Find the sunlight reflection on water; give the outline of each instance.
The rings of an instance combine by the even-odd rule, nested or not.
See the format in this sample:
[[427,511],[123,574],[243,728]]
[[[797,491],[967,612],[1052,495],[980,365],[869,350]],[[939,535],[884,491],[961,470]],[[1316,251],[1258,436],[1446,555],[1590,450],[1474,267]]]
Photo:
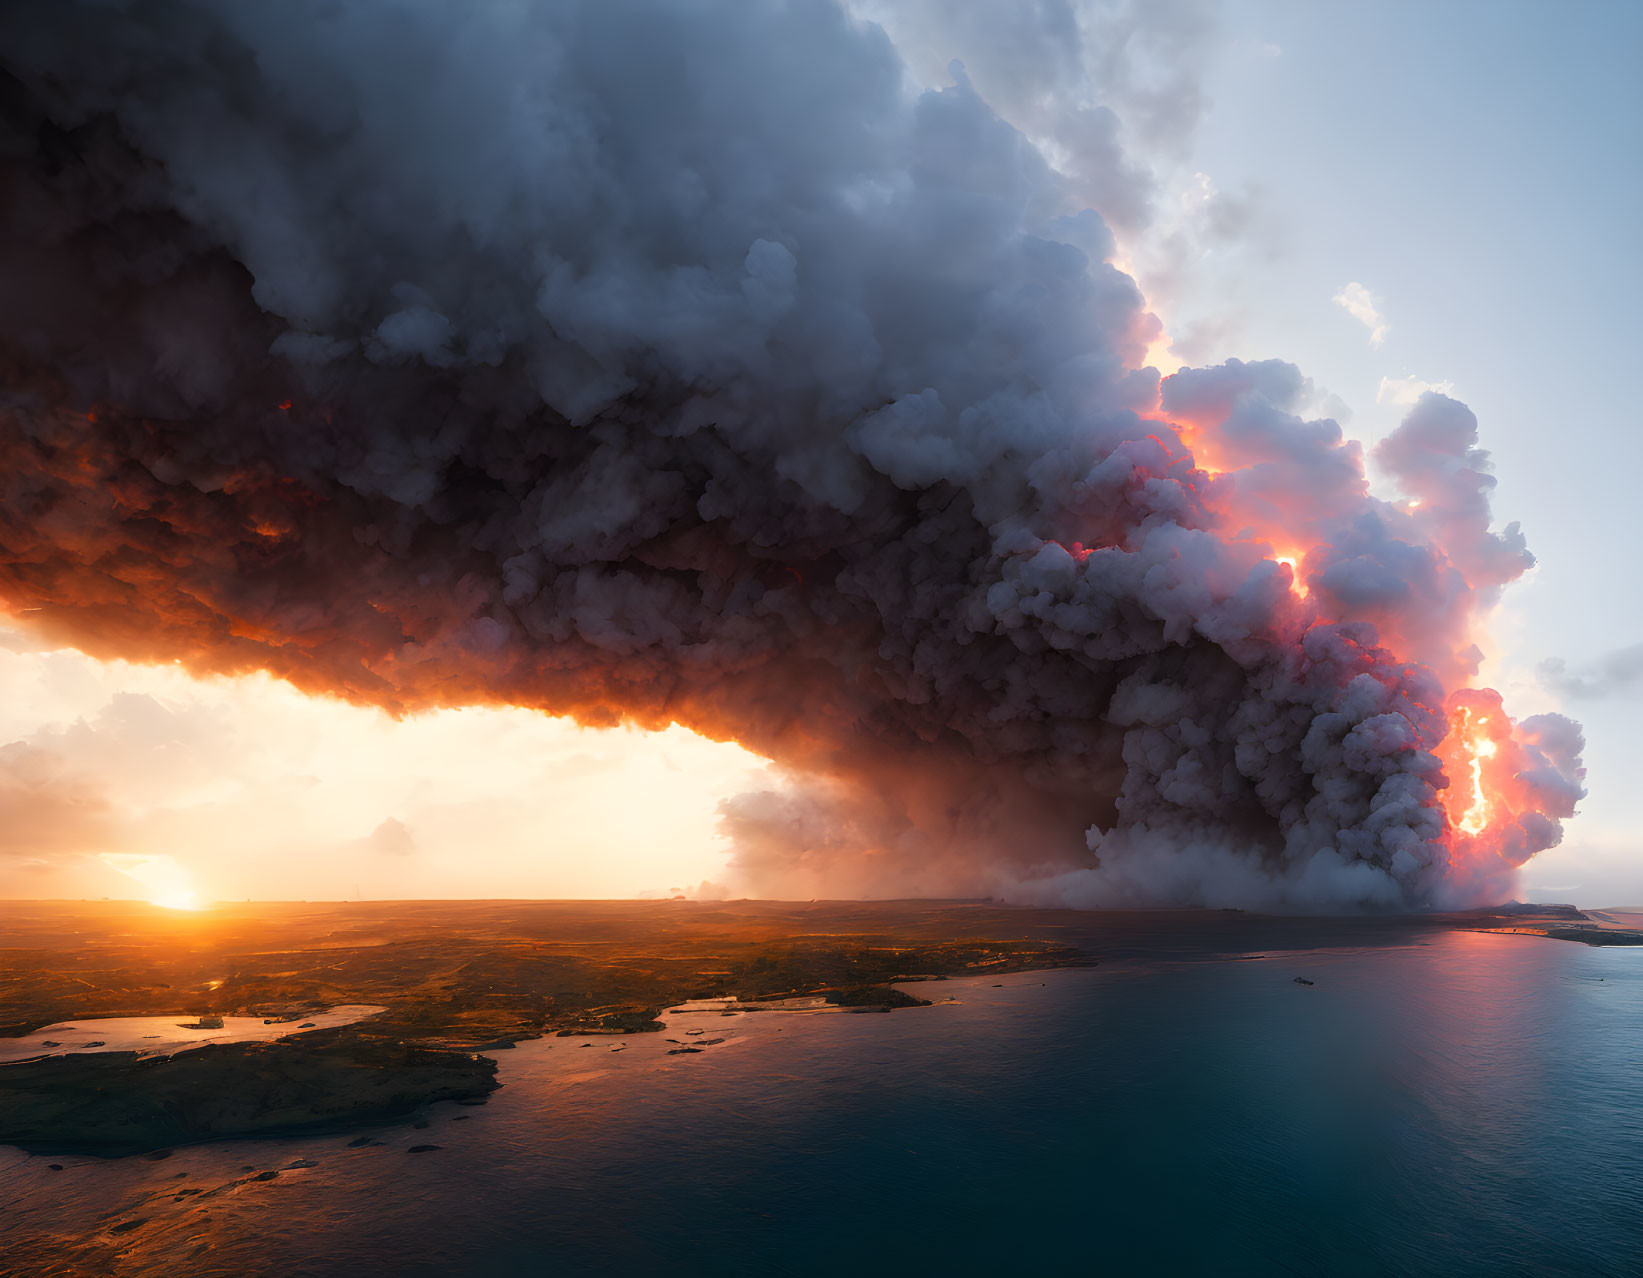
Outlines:
[[210,1028],[193,1028],[194,1018],[176,1015],[165,1016],[86,1018],[49,1025],[23,1037],[0,1039],[0,1063],[37,1057],[99,1051],[132,1051],[152,1053],[209,1044],[274,1039],[295,1033],[301,1028],[323,1029],[357,1022],[386,1010],[380,1005],[340,1005],[327,1010],[279,1020],[245,1016],[222,1016],[222,1025]]

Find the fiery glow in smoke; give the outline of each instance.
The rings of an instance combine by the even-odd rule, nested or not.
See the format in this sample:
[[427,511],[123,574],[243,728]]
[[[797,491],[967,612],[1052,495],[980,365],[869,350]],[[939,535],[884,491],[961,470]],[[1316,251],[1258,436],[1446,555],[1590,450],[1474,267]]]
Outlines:
[[1463,708],[1456,730],[1461,738],[1463,748],[1470,753],[1471,802],[1457,824],[1462,831],[1472,835],[1480,834],[1487,827],[1492,805],[1484,785],[1484,762],[1498,754],[1499,748],[1485,732],[1477,731],[1489,723],[1488,716],[1480,717],[1474,730],[1469,709]]
[[1300,573],[1300,565],[1304,556],[1301,552],[1273,555],[1274,561],[1288,568],[1290,576],[1290,589],[1294,594],[1304,597],[1309,593],[1305,582]]

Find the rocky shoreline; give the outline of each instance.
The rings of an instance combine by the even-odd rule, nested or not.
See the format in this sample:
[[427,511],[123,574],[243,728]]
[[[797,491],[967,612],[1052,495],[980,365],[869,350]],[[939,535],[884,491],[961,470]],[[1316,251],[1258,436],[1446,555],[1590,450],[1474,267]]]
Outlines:
[[1600,947],[1643,945],[1643,913],[1628,911],[1582,910],[1571,905],[1541,905],[1512,902],[1488,912],[1488,922],[1471,929],[1511,935],[1530,935]]
[[342,1029],[316,1031],[283,1041],[207,1044],[168,1056],[144,1056],[134,1052],[87,1053],[20,1062],[0,1069],[0,1142],[39,1154],[90,1154],[114,1158],[209,1140],[343,1132],[406,1116],[435,1101],[477,1101],[497,1088],[495,1061],[477,1054],[419,1047]]

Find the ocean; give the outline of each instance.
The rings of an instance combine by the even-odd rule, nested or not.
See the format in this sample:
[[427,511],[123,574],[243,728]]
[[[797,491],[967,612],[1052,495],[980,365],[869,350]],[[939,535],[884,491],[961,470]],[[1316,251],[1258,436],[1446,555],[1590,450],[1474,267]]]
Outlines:
[[[369,1132],[380,1144],[350,1148],[348,1135],[180,1148],[164,1160],[33,1157],[0,1148],[0,1264],[7,1272],[208,1275],[854,1274],[1575,1275],[1643,1275],[1643,951],[1469,932],[1424,932],[1404,946],[1117,966],[926,983],[906,988],[949,1003],[885,1014],[696,1011],[671,1017],[665,1034],[535,1040],[498,1054],[504,1086],[483,1107],[433,1106],[423,1119]],[[698,1053],[668,1053],[721,1037]]]

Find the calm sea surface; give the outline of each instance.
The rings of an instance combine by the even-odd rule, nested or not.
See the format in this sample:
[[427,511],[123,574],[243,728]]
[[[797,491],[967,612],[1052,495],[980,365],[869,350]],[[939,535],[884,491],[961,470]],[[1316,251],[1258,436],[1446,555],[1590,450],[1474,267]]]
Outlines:
[[[1276,1275],[1643,1275],[1643,952],[1483,934],[1439,933],[1408,947],[1023,975],[915,987],[961,1003],[885,1014],[678,1015],[665,1035],[536,1041],[499,1055],[505,1085],[484,1108],[433,1107],[428,1128],[378,1128],[380,1146],[347,1149],[345,1136],[193,1147],[160,1161],[29,1157],[0,1148],[0,1270],[30,1273],[363,1275],[1033,1273]],[[668,1038],[723,1038],[700,1054],[667,1056]],[[300,1160],[315,1162],[264,1182],[244,1178]]]

